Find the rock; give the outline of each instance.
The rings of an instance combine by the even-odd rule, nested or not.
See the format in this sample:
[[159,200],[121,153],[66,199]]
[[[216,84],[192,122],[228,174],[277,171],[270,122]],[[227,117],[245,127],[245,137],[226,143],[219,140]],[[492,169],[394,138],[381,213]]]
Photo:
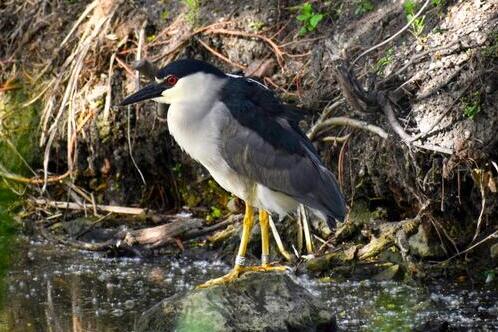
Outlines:
[[410,237],[408,241],[410,254],[418,256],[423,258],[436,257],[444,257],[445,253],[439,241],[432,239],[430,235],[429,230],[428,232],[422,223],[418,228],[418,232]]
[[241,206],[239,201],[238,203],[238,199],[234,197],[232,197],[228,202],[226,206],[226,207],[230,212],[235,213],[240,213],[241,209]]
[[376,281],[383,281],[400,280],[403,276],[403,271],[400,266],[396,264],[389,267],[374,276],[373,279]]
[[248,273],[236,281],[227,285],[195,290],[182,294],[178,294],[164,300],[142,314],[135,327],[135,331],[222,331],[336,331],[336,324],[335,317],[324,307],[305,289],[290,278],[286,273]]

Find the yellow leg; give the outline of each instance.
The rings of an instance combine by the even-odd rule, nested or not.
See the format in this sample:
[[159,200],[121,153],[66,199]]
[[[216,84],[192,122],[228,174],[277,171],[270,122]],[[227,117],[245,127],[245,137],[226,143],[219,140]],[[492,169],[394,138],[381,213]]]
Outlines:
[[278,271],[285,271],[290,269],[284,266],[278,266],[270,265],[269,258],[269,234],[270,218],[269,213],[261,209],[259,211],[259,219],[261,231],[262,248],[261,265],[259,266],[249,266],[243,267],[243,272],[255,272]]
[[269,259],[269,216],[267,212],[261,210],[259,214],[262,238],[262,265],[258,266],[243,266],[247,250],[247,246],[249,242],[253,225],[253,208],[246,203],[246,208],[243,223],[242,237],[234,267],[227,275],[214,279],[210,280],[196,287],[201,288],[206,288],[211,286],[225,284],[236,280],[242,273],[247,272],[281,271],[285,271],[289,269],[284,266],[271,266],[268,261]]
[[231,272],[224,276],[210,280],[196,287],[200,288],[204,288],[216,285],[228,283],[237,279],[242,272],[244,268],[241,264],[246,254],[248,242],[249,242],[253,225],[254,214],[253,207],[246,203],[245,213],[243,221],[243,225],[242,236],[235,265]]
[[262,249],[261,266],[251,266],[243,267],[243,272],[256,272],[279,271],[285,271],[290,268],[284,266],[280,266],[270,265],[269,258],[269,232],[270,218],[269,213],[263,210],[259,210],[259,219],[261,231]]
[[264,266],[268,266],[269,264],[269,253],[270,255],[269,248],[269,216],[267,212],[261,209],[259,211],[259,219],[261,234],[262,246],[261,265]]

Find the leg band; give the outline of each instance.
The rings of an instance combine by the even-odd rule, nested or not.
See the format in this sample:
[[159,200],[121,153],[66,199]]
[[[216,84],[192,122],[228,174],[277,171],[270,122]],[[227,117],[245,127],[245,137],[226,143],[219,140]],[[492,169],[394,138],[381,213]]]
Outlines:
[[246,266],[247,262],[247,261],[246,257],[237,255],[235,259],[235,264],[241,266]]

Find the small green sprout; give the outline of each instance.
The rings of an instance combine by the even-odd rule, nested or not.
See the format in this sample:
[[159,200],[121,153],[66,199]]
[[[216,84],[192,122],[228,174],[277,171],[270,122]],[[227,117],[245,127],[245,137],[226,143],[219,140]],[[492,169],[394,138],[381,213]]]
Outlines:
[[445,0],[432,0],[432,2],[433,6],[437,7],[441,7],[445,5]]
[[[418,16],[411,24],[411,31],[413,35],[417,38],[421,36],[425,27],[425,16]],[[408,22],[409,22],[413,19],[416,14],[417,10],[417,6],[415,2],[412,0],[406,0],[403,5],[405,14]]]
[[211,207],[211,216],[214,218],[220,218],[222,215],[222,213],[220,209],[216,207],[212,206],[214,207]]
[[464,107],[463,112],[466,117],[473,120],[477,113],[481,112],[481,95],[479,91],[472,93],[471,95],[464,99]]
[[209,222],[214,221],[212,220],[219,219],[221,216],[222,218],[222,211],[218,207],[212,206],[211,209],[210,213],[206,216],[206,220]]
[[162,11],[160,17],[161,15],[161,19],[164,21],[167,21],[169,18],[170,14],[169,10],[166,9]]
[[389,48],[385,53],[383,57],[380,58],[374,66],[374,70],[378,73],[383,71],[387,65],[391,64],[393,60],[394,51],[393,48]]
[[249,28],[254,31],[257,32],[261,30],[265,25],[265,23],[259,20],[254,20],[249,23]]
[[192,25],[196,25],[198,21],[199,17],[200,7],[200,0],[182,0],[183,4],[184,3],[188,10],[186,16],[187,21]]
[[490,39],[491,43],[488,47],[483,48],[482,53],[485,57],[493,59],[497,59],[498,57],[498,31],[492,33]]
[[302,5],[300,9],[300,13],[297,17],[298,21],[302,22],[303,25],[299,31],[299,35],[303,35],[309,32],[315,31],[318,25],[324,18],[324,13],[318,13],[313,10],[312,6],[308,1]]
[[374,4],[370,1],[372,0],[359,0],[358,2],[357,0],[357,5],[355,11],[355,15],[360,16],[364,15],[365,14],[374,10]]

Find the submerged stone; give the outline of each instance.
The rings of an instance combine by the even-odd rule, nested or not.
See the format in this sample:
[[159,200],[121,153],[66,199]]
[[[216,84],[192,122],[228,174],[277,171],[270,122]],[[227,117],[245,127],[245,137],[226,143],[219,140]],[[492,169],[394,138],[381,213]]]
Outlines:
[[182,294],[178,294],[164,300],[142,314],[136,325],[135,331],[187,331],[191,332],[202,331],[208,332],[213,331],[336,331],[335,317],[311,293],[291,279],[286,273],[248,273],[236,281],[230,284],[203,289],[198,289]]
[[380,281],[401,280],[403,276],[403,271],[400,266],[396,264],[391,266],[380,272],[373,277],[373,280],[378,281]]

